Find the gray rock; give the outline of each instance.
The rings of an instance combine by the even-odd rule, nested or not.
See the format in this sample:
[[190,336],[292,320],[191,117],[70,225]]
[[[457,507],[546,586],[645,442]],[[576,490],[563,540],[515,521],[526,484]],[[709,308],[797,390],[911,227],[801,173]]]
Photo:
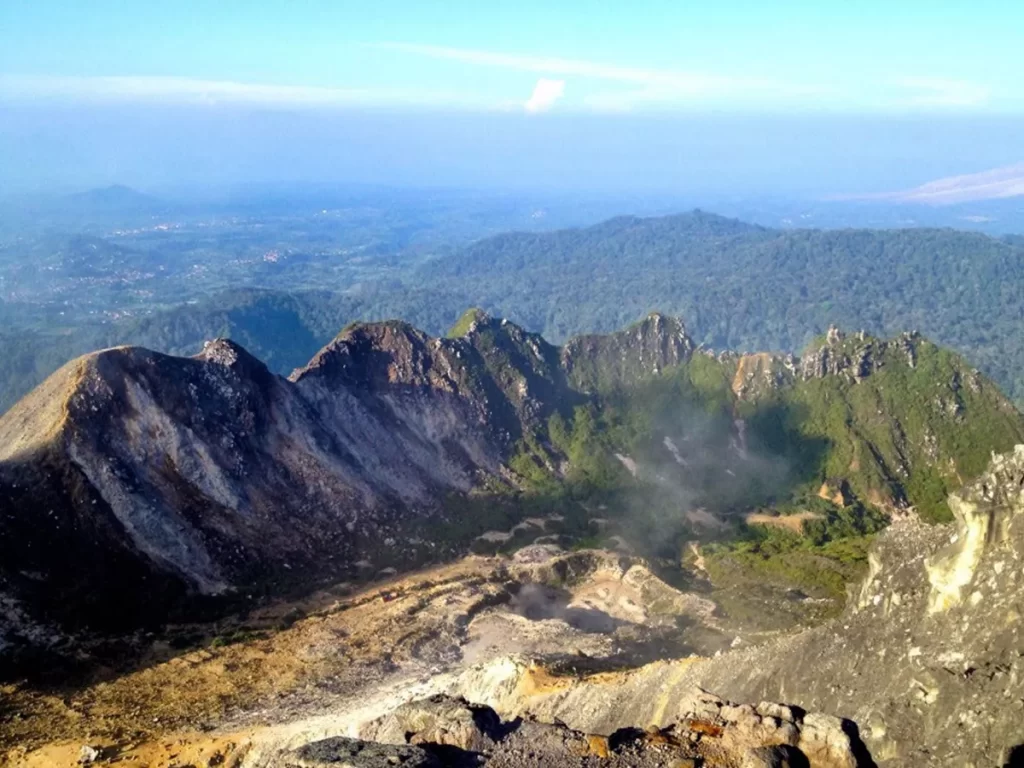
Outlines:
[[799,750],[787,745],[755,748],[747,751],[739,768],[807,768],[809,764],[807,759]]
[[296,750],[285,759],[284,765],[288,768],[396,768],[441,768],[444,764],[439,758],[420,747],[407,745],[388,745],[341,737],[335,737],[308,744]]
[[389,744],[433,744],[451,746],[474,752],[490,751],[504,734],[504,729],[497,715],[490,708],[470,706],[464,699],[439,695],[428,699],[407,703],[364,728],[361,734],[366,739]]
[[854,754],[852,741],[845,730],[841,719],[833,716],[817,713],[808,713],[803,720],[798,745],[800,749],[808,758],[813,768],[858,768],[858,762]]
[[103,754],[99,748],[88,745],[82,745],[79,755],[78,764],[87,765],[94,763],[100,759]]

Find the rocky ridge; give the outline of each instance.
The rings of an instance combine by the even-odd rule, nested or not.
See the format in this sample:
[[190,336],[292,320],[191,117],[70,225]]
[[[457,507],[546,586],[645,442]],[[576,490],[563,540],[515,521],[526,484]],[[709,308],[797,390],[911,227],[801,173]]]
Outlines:
[[[577,338],[560,349],[513,324],[475,312],[453,338],[432,338],[400,321],[352,325],[288,380],[276,375],[234,342],[216,339],[194,358],[176,358],[137,348],[108,349],[71,362],[0,419],[0,593],[5,607],[0,628],[0,642],[51,636],[54,628],[90,627],[121,631],[174,616],[179,609],[193,616],[232,600],[338,578],[351,578],[455,555],[469,540],[438,540],[425,533],[454,514],[448,500],[488,489],[516,490],[525,484],[511,461],[524,445],[534,446],[545,472],[557,479],[569,460],[547,429],[554,415],[570,422],[578,405],[599,406],[603,392],[626,391],[690,366],[698,354],[722,368],[713,375],[742,381],[743,361],[722,363],[697,351],[680,321],[656,314],[615,335]],[[925,421],[926,428],[951,414],[995,447],[1024,430],[1016,413],[986,381],[972,377],[956,363],[950,391]],[[828,340],[827,364],[768,356],[754,370],[778,392],[788,392],[790,371],[816,371],[838,379],[847,375],[845,342],[837,333]],[[879,470],[888,498],[900,499],[900,472],[910,473],[910,448],[928,444],[929,434],[908,432],[893,412],[896,464]],[[936,457],[951,456],[944,482],[955,482],[963,440],[931,435]],[[887,351],[874,355],[871,371],[907,367]],[[973,412],[998,416],[997,429],[974,421]],[[920,351],[926,342],[913,338],[905,343]]]
[[[718,358],[738,366],[733,389],[740,398],[757,398],[798,380],[804,381],[835,377],[851,382],[859,382],[897,362],[915,369],[921,345],[930,345],[917,331],[906,332],[891,340],[881,340],[870,336],[863,331],[848,334],[833,325],[822,338],[808,347],[800,356],[789,354],[766,354],[742,355],[726,352]],[[981,375],[976,371],[971,371],[969,386],[976,388],[981,387]]]
[[[1024,708],[1024,637],[1019,619],[1024,613],[1024,446],[1017,446],[1013,452],[994,457],[985,474],[950,498],[956,522],[948,526],[925,526],[912,520],[901,521],[882,534],[874,550],[869,575],[835,626],[812,630],[774,648],[757,649],[735,662],[731,670],[715,669],[705,681],[724,695],[781,695],[807,708],[821,708],[856,720],[876,761],[894,765],[973,767],[1015,765],[1024,736],[1021,725]],[[757,662],[769,658],[771,671]]]

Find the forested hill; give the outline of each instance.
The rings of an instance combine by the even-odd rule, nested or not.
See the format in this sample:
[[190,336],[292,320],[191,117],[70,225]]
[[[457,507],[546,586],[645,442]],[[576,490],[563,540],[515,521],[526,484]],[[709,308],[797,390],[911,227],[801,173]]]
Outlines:
[[[798,351],[833,324],[889,337],[910,328],[956,350],[1002,386],[1020,407],[1024,398],[1024,238],[998,238],[947,229],[861,230],[771,230],[699,211],[661,218],[618,217],[591,227],[540,233],[509,233],[483,239],[455,253],[391,270],[389,279],[350,285],[323,284],[323,291],[293,293],[245,289],[199,297],[198,303],[136,320],[75,329],[0,330],[0,412],[70,358],[101,347],[128,343],[177,354],[197,353],[205,339],[230,335],[282,374],[291,372],[351,321],[402,318],[431,333],[443,334],[467,306],[479,306],[559,343],[578,333],[614,331],[656,309],[684,318],[696,343],[718,349]],[[23,314],[23,308],[11,305],[10,313]]]
[[422,283],[445,282],[469,295],[473,302],[560,340],[578,331],[608,331],[654,308],[684,317],[700,343],[717,348],[799,350],[831,323],[888,335],[910,327],[962,352],[1021,401],[1024,396],[1024,248],[1018,239],[999,240],[975,233],[944,229],[862,230],[770,230],[696,211],[688,214],[650,219],[620,218],[589,228],[541,234],[510,234],[482,240],[443,262],[422,267]]
[[512,269],[562,269],[568,266],[582,269],[615,268],[623,258],[633,260],[642,259],[644,267],[678,264],[681,258],[726,251],[739,243],[754,243],[773,239],[779,232],[696,210],[690,213],[659,218],[617,217],[587,228],[576,228],[543,233],[511,232],[480,240],[455,256],[427,269],[441,275],[455,277],[478,276],[493,270],[504,271]]

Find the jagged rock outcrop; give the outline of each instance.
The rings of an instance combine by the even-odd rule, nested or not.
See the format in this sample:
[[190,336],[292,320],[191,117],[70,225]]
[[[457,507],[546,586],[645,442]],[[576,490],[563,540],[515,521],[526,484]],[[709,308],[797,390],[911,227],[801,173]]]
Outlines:
[[304,746],[297,750],[284,761],[282,768],[327,768],[331,766],[342,766],[342,768],[389,768],[398,765],[408,768],[442,768],[445,764],[438,755],[422,747],[379,744],[345,737],[334,737]]
[[401,536],[402,527],[423,514],[437,513],[446,493],[470,490],[485,475],[499,477],[507,436],[499,435],[490,417],[501,410],[501,388],[485,380],[476,390],[464,383],[467,369],[480,378],[480,369],[450,363],[459,350],[436,344],[407,328],[378,327],[379,340],[365,343],[369,331],[352,330],[291,381],[275,376],[238,346],[224,340],[211,343],[197,358],[181,359],[132,348],[106,350],[71,363],[0,420],[0,566],[11,592],[40,616],[96,624],[137,621],[150,605],[159,613],[189,593],[214,595],[278,578],[308,579],[319,573],[341,570],[369,556],[380,566],[417,561],[434,543],[416,544]]
[[800,374],[805,378],[821,378],[825,376],[845,376],[858,381],[867,377],[885,365],[886,359],[891,352],[904,357],[908,366],[914,369],[917,361],[917,347],[923,340],[917,331],[906,332],[891,341],[883,341],[867,336],[863,331],[851,337],[832,325],[828,331],[823,342],[806,351],[800,361]]
[[521,436],[558,409],[571,409],[577,397],[567,386],[555,347],[505,321],[482,318],[460,338],[436,340],[400,321],[350,326],[301,370],[283,380],[230,340],[213,340],[193,359],[176,358],[136,348],[108,349],[71,362],[0,419],[0,588],[7,594],[3,636],[27,635],[27,615],[65,625],[128,628],[150,618],[165,619],[174,606],[193,595],[231,595],[240,587],[255,593],[293,583],[308,585],[321,574],[356,573],[360,564],[408,566],[467,543],[427,540],[413,532],[423,519],[444,516],[446,495],[466,492],[488,481],[516,484],[503,463]]
[[[929,611],[935,615],[960,606],[967,600],[975,606],[1012,592],[1017,585],[1015,581],[1006,581],[1001,578],[1006,571],[1011,571],[1024,554],[1024,445],[1018,445],[1012,453],[994,456],[989,469],[983,476],[950,498],[950,506],[956,518],[956,529],[949,545],[927,561],[926,568],[932,589],[929,598]],[[991,557],[994,551],[1008,558],[994,563],[986,581],[978,572],[987,556]]]
[[[894,364],[903,364],[912,369],[916,368],[921,347],[931,345],[917,331],[906,332],[891,340],[882,340],[868,335],[863,331],[849,335],[832,325],[824,336],[800,355],[763,353],[741,355],[731,352],[721,353],[717,358],[736,367],[733,390],[740,399],[757,399],[789,385],[795,380],[804,381],[834,377],[853,383],[859,382]],[[972,369],[968,375],[968,384],[975,392],[981,385],[981,375]]]
[[487,707],[472,705],[464,700],[443,695],[438,695],[428,699],[410,702],[401,706],[362,729],[360,735],[363,739],[390,744],[429,744],[455,747],[462,750],[480,753],[493,750],[508,729],[493,710]]
[[778,391],[793,382],[797,369],[797,359],[792,355],[776,355],[769,353],[760,353],[743,355],[724,353],[717,359],[736,366],[732,381],[732,390],[739,400],[753,400]]
[[1008,765],[1014,749],[1024,742],[1024,609],[1024,446],[994,458],[987,472],[950,498],[957,520],[950,526],[926,526],[912,520],[899,521],[881,535],[872,556],[870,574],[837,623],[734,659],[729,669],[710,670],[705,682],[730,696],[745,694],[780,695],[801,706],[836,712],[859,722],[865,742],[880,765],[963,768]]
[[574,386],[584,391],[608,390],[631,386],[645,378],[687,361],[694,351],[694,345],[681,320],[653,312],[642,321],[622,331],[607,335],[587,335],[571,339],[561,351],[562,364]]
[[[832,325],[824,336],[799,355],[765,353],[741,354],[726,351],[716,357],[722,362],[735,367],[733,390],[740,399],[755,400],[789,386],[794,382],[835,377],[850,383],[860,382],[887,368],[899,366],[916,369],[922,348],[935,348],[916,331],[906,332],[891,340],[878,339],[863,332],[848,334]],[[977,370],[969,369],[951,385],[953,396],[964,385],[976,393],[983,385],[983,378]],[[955,416],[960,409],[954,397],[943,402]]]

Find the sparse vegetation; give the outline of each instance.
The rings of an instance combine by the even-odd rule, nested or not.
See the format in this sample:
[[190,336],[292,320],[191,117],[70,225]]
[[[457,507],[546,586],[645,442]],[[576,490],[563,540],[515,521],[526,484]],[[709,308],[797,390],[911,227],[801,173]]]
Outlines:
[[213,638],[210,643],[210,647],[214,649],[223,648],[233,644],[242,643],[264,638],[268,636],[267,631],[241,628],[222,635],[219,635]]
[[448,332],[447,335],[450,338],[458,338],[466,335],[473,323],[485,317],[485,313],[481,310],[477,308],[470,308],[464,312]]

